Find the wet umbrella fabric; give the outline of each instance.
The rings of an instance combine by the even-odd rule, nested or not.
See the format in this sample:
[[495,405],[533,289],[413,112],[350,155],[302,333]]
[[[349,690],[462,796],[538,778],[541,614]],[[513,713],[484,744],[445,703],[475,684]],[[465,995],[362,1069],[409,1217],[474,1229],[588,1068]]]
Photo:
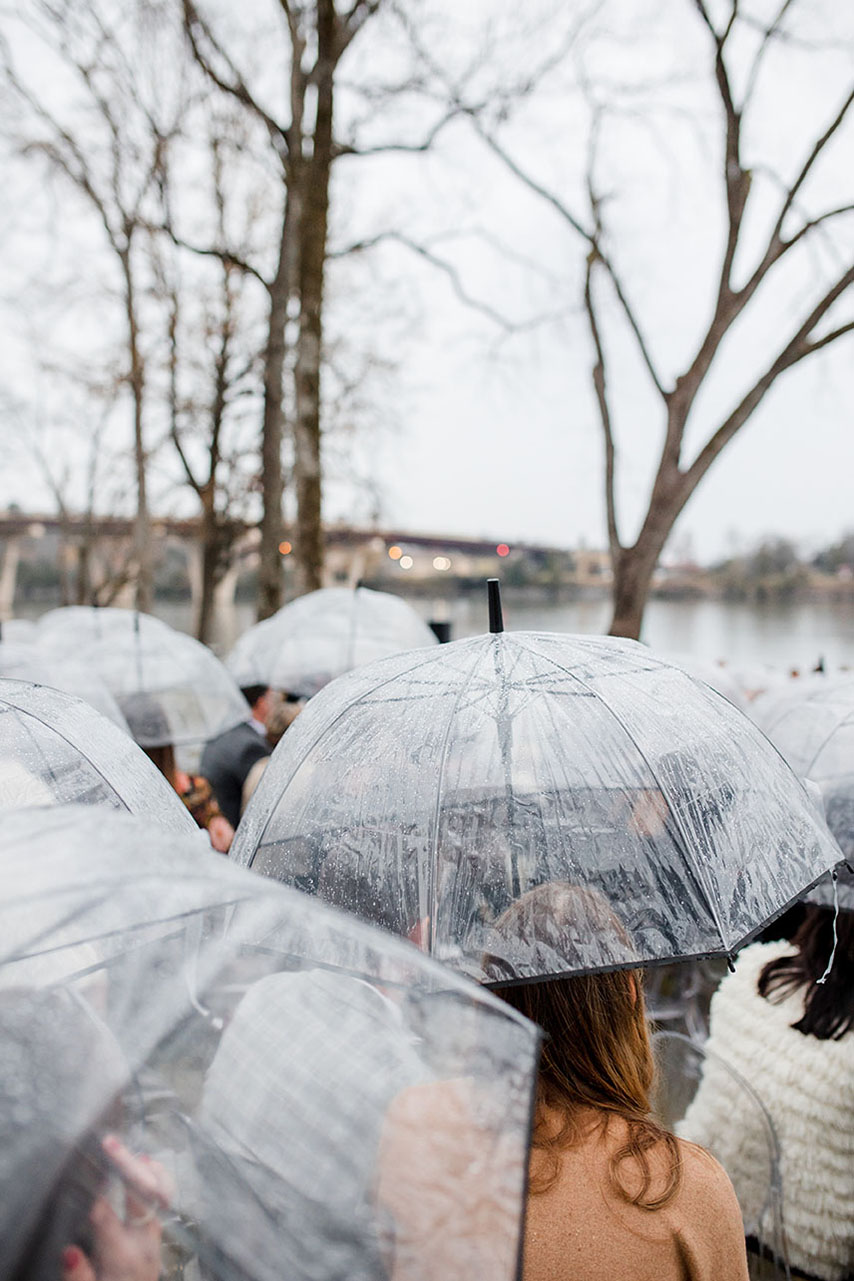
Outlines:
[[854,680],[850,677],[816,677],[796,689],[757,701],[754,712],[757,723],[787,760],[795,772],[820,784],[842,778],[854,771]]
[[748,701],[738,681],[727,669],[719,664],[688,654],[668,652],[657,655],[664,661],[683,670],[694,679],[702,681],[727,699],[737,707],[743,710]]
[[138,634],[161,633],[173,630],[166,623],[152,615],[139,611],[116,607],[64,606],[44,613],[37,622],[37,640],[40,645],[65,652],[81,648],[111,637],[119,644]]
[[0,640],[18,644],[29,644],[36,642],[37,632],[37,625],[33,620],[13,618],[0,621]]
[[310,697],[332,679],[366,663],[394,653],[438,645],[437,638],[407,602],[392,594],[361,588],[353,590],[341,587],[318,590],[292,601],[272,617],[247,629],[227,658],[227,666],[241,687],[261,684]]
[[21,680],[48,686],[82,699],[128,734],[127,722],[110,691],[92,667],[84,662],[44,651],[37,645],[29,645],[2,640],[0,644],[0,678]]
[[[171,1169],[176,1186],[164,1228],[176,1267],[201,1265],[207,1277],[260,1281],[368,1281],[386,1275],[453,1281],[478,1275],[508,1281],[516,1274],[538,1032],[506,1006],[443,970],[406,945],[199,849],[195,841],[157,837],[130,816],[69,809],[10,815],[0,833],[0,869],[9,892],[0,904],[0,1024],[7,1033],[0,1053],[0,1274],[13,1274],[32,1245],[67,1245],[70,1213],[87,1218],[80,1200],[80,1170],[98,1156],[100,1136],[109,1128]],[[56,1278],[57,1261],[43,1255],[24,1276]],[[55,1063],[58,1040],[75,1042],[62,1063]]]
[[[434,956],[479,979],[518,979],[731,952],[834,865],[839,853],[805,789],[751,722],[727,701],[635,643],[602,638],[507,632],[388,659],[342,678],[314,698],[277,749],[243,819],[230,855],[236,860],[420,941]],[[551,895],[552,928],[541,930]]]
[[134,739],[143,747],[201,744],[249,718],[250,712],[245,699],[224,666],[206,646],[188,636],[163,625],[110,633],[86,647],[85,653],[112,692],[128,722]]
[[152,827],[181,832],[196,832],[195,824],[175,792],[129,736],[83,701],[50,688],[21,681],[0,679],[0,810],[79,803],[124,809],[146,817]]
[[828,878],[819,883],[807,897],[807,901],[822,906],[833,908],[837,906],[842,911],[854,912],[854,772],[821,785],[821,790],[827,824],[839,847],[845,861],[837,869],[836,886]]

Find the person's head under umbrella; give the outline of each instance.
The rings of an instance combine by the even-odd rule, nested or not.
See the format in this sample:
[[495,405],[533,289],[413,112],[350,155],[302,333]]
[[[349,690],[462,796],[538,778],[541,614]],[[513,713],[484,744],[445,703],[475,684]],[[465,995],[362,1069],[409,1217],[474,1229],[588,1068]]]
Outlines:
[[192,775],[178,768],[168,719],[158,700],[148,693],[135,693],[121,699],[121,707],[134,738],[181,798],[199,827],[207,831],[213,848],[222,853],[228,852],[235,831],[221,812],[207,780],[202,775]]
[[[655,1068],[644,1002],[642,980],[631,938],[599,892],[563,882],[550,882],[524,893],[496,922],[490,933],[491,950],[483,959],[484,975],[503,999],[542,1027],[544,1033],[533,1130],[524,1274],[538,1278],[609,1278],[637,1273],[669,1279],[683,1276],[686,1249],[700,1274],[746,1280],[747,1268],[740,1211],[725,1173],[715,1162],[661,1127],[650,1112]],[[612,969],[579,973],[587,937],[598,934],[597,955],[611,958]],[[544,977],[574,968],[573,977]]]

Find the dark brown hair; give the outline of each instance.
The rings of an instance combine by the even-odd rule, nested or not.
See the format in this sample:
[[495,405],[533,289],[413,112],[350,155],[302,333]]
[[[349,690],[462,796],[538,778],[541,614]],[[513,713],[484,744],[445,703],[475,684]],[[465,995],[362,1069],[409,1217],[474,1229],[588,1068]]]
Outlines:
[[147,746],[142,749],[153,763],[164,776],[173,788],[176,788],[176,765],[173,745],[169,744],[157,746]]
[[833,909],[810,904],[792,942],[797,949],[795,954],[778,957],[766,964],[759,977],[758,992],[769,1001],[782,1000],[792,993],[803,990],[803,1014],[792,1026],[795,1030],[818,1039],[840,1039],[854,1027],[854,912],[839,911],[836,927],[836,950],[831,968],[825,982],[820,983],[832,954],[834,939]]
[[[551,1156],[546,1174],[532,1179],[532,1194],[548,1191],[558,1176],[561,1150],[580,1141],[581,1110],[593,1109],[601,1115],[603,1126],[613,1117],[621,1118],[627,1125],[627,1139],[610,1160],[613,1186],[627,1201],[643,1209],[656,1210],[667,1204],[678,1190],[681,1178],[681,1157],[676,1139],[650,1116],[650,1095],[655,1073],[639,970],[624,969],[525,983],[495,989],[498,996],[544,1029],[546,1035],[541,1055],[533,1145]],[[559,935],[568,923],[554,919],[571,910],[576,897],[583,915],[590,915],[589,892],[563,883],[543,885],[525,895],[495,924],[498,933],[505,933],[522,911],[527,920],[551,916],[551,928]],[[620,924],[611,912],[609,926],[614,935],[612,952],[628,946],[628,938]],[[667,1157],[663,1179],[655,1173],[648,1155],[657,1148]],[[557,1134],[550,1131],[546,1114],[551,1108],[563,1115]],[[596,916],[602,918],[604,899]]]

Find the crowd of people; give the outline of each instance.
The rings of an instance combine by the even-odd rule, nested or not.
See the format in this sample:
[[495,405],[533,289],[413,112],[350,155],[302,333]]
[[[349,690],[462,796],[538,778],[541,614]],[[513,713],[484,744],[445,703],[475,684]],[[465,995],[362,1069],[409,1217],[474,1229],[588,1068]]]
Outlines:
[[[190,993],[212,1046],[182,1071],[193,1077],[194,1117],[184,1119],[212,1148],[199,1163],[198,1224],[214,1215],[233,1247],[193,1260],[184,1241],[176,1256],[168,1229],[175,1202],[173,1177],[158,1151],[136,1152],[125,1134],[128,1078],[145,1094],[102,1019],[111,996],[88,979],[85,993],[56,981],[38,987],[0,978],[0,1169],[14,1167],[23,1114],[38,1121],[46,1101],[91,1086],[92,1100],[79,1102],[80,1132],[70,1145],[47,1124],[38,1175],[50,1191],[41,1205],[17,1210],[22,1241],[9,1281],[151,1281],[181,1272],[183,1281],[241,1281],[274,1275],[281,1249],[281,1281],[489,1281],[503,1276],[513,1226],[478,1184],[483,1168],[475,1132],[483,1102],[461,1073],[438,1079],[393,987],[375,976],[284,970],[260,975],[241,957],[225,1015],[207,1009],[201,988]],[[526,1212],[519,1273],[523,1281],[740,1281],[750,1276],[784,1276],[791,1281],[854,1281],[854,913],[851,902],[806,902],[782,917],[777,937],[751,943],[738,954],[731,973],[709,985],[710,1005],[690,1028],[700,1065],[696,1089],[670,1129],[662,1121],[654,1035],[661,982],[641,965],[631,938],[605,897],[563,878],[525,889],[489,921],[479,977],[504,1004],[543,1031],[526,1158]],[[145,694],[123,700],[122,713],[154,762],[219,854],[226,854],[272,753],[304,704],[269,685],[242,687],[250,715],[206,741],[195,772],[180,768],[168,727]],[[693,821],[714,834],[736,795],[723,779],[706,776],[698,790],[680,751],[661,756],[669,791],[643,786],[621,792],[624,812],[607,811],[629,841],[682,843]],[[423,948],[434,922],[414,908],[403,925],[372,887],[326,850],[311,889],[333,906],[350,908]],[[610,963],[593,972],[541,977],[531,957],[565,954],[580,932],[595,932]],[[264,1228],[247,1228],[229,1194],[235,1179],[265,1206]],[[343,1121],[355,1062],[359,1064],[364,1122],[356,1146]],[[323,1231],[336,1247],[324,1262],[305,1253],[321,1188]],[[473,1052],[463,1021],[443,1034],[449,1063]],[[323,1136],[300,1111],[300,1099],[313,1090],[322,1102]],[[702,962],[687,960],[672,971],[677,990],[689,988]],[[354,1272],[352,1239],[355,1224],[371,1226]],[[777,1215],[774,1234],[761,1235],[769,1197]],[[507,1192],[516,1157],[508,1157]]]

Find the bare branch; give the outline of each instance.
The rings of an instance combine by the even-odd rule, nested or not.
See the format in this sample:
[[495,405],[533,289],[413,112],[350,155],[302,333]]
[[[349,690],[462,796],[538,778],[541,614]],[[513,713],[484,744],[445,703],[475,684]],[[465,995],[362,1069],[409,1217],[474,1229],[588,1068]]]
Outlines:
[[764,30],[759,48],[751,65],[740,109],[743,115],[752,100],[761,67],[766,53],[773,41],[779,37],[783,20],[795,0],[783,0],[776,15]]
[[462,107],[463,111],[471,121],[478,135],[486,145],[502,162],[509,171],[519,178],[526,187],[552,207],[571,228],[593,247],[594,235],[559,197],[527,172],[498,142],[483,126],[476,111],[469,107]]
[[144,228],[153,234],[164,233],[175,246],[201,257],[210,257],[218,260],[226,267],[231,267],[257,280],[269,292],[270,284],[259,270],[231,250],[220,247],[207,247],[196,245],[179,236],[169,224],[165,223],[157,225],[146,223]]
[[724,174],[728,219],[727,239],[719,278],[718,311],[723,306],[731,288],[732,268],[738,245],[743,217],[750,189],[750,174],[744,170],[741,159],[741,114],[736,107],[724,55],[725,46],[737,16],[738,0],[733,0],[729,20],[723,33],[719,34],[711,21],[703,0],[693,0],[712,36],[715,48],[715,79],[724,112],[726,131],[724,157]]
[[795,233],[782,243],[783,247],[780,256],[796,244],[815,228],[821,226],[831,219],[854,212],[854,203],[849,203],[827,211],[809,220]]
[[364,252],[384,242],[388,242],[400,244],[442,272],[449,281],[456,296],[468,306],[481,313],[506,332],[516,332],[522,327],[513,323],[483,300],[477,299],[467,291],[455,266],[434,253],[426,246],[418,243],[401,232],[391,230],[379,233],[375,236],[353,244],[343,250],[333,251],[328,254],[329,259],[341,258],[351,254]]
[[607,388],[605,358],[592,293],[592,275],[596,254],[592,249],[588,257],[585,277],[584,302],[596,356],[596,360],[592,369],[592,377],[604,439],[605,451],[605,489],[608,539],[613,564],[622,549],[617,525],[615,484],[616,466],[616,453]]
[[749,418],[780,374],[798,362],[854,329],[854,322],[843,325],[814,341],[809,340],[810,333],[838,299],[854,282],[854,267],[850,267],[823,296],[763,375],[757,381],[722,425],[715,431],[687,470],[683,474],[690,493],[723,449]]
[[[201,16],[192,0],[182,0],[184,16],[184,27],[195,60],[212,82],[224,93],[233,97],[252,112],[263,123],[280,158],[285,158],[288,150],[287,130],[276,121],[260,104],[252,94],[236,67],[215,38],[209,26]],[[199,36],[208,44],[213,52],[226,66],[230,79],[225,78],[215,71],[208,57],[202,49]]]
[[461,117],[462,109],[455,105],[433,125],[423,139],[417,143],[394,142],[363,148],[358,148],[349,144],[335,144],[334,156],[362,156],[392,153],[422,153],[430,150],[439,135],[450,122]]
[[817,140],[796,178],[789,188],[778,216],[772,235],[772,239],[781,237],[783,223],[799,191],[825,147],[839,129],[854,101],[854,88],[852,88],[833,120],[823,134]]
[[[666,403],[668,398],[651,356],[650,349],[634,310],[629,302],[619,274],[607,254],[603,251],[601,243],[605,233],[602,216],[602,199],[596,189],[595,172],[602,109],[595,106],[589,139],[586,169],[586,186],[593,224],[593,241],[587,263],[587,276],[591,275],[595,261],[599,261],[607,273],[624,314],[634,335],[643,362],[658,393]],[[585,301],[589,315],[590,307],[587,299]]]
[[835,341],[840,337],[850,332],[854,331],[854,320],[834,329],[813,342],[809,343],[807,349],[799,359],[818,351]]
[[380,8],[385,0],[353,0],[350,10],[339,22],[338,41],[338,57],[340,58],[358,34],[364,25]]

